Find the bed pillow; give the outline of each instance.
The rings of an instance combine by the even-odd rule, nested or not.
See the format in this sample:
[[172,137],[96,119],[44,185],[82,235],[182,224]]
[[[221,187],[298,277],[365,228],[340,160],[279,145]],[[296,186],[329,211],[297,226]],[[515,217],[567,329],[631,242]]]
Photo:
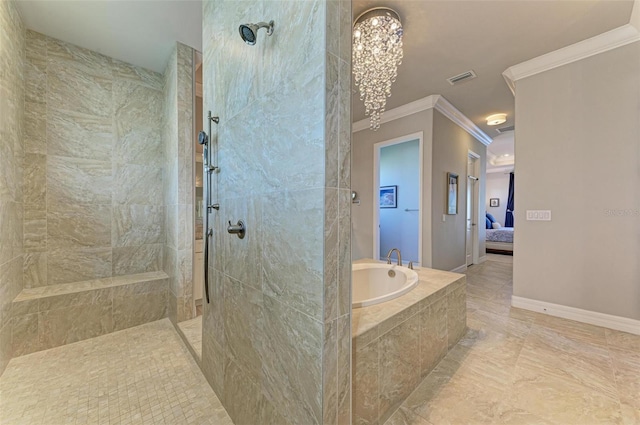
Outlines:
[[497,221],[492,223],[492,228],[495,229],[499,229],[503,226],[498,222]]
[[492,225],[491,221],[487,218],[486,219],[486,229],[492,229]]
[[492,215],[493,214],[487,213],[486,214],[486,218],[490,220],[491,223],[493,223],[497,221]]

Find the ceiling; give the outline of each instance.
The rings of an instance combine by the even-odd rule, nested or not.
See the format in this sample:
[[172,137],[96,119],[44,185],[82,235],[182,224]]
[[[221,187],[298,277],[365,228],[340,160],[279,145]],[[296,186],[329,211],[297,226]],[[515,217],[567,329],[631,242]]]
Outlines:
[[[629,23],[633,0],[571,0],[567,1],[477,0],[469,1],[447,0],[443,1],[421,0],[353,0],[354,17],[370,7],[385,5],[394,9],[400,14],[404,28],[404,58],[386,108],[391,109],[433,94],[442,95],[495,141],[489,146],[489,158],[499,158],[507,153],[513,156],[513,132],[498,137],[494,127],[487,126],[485,118],[492,113],[507,113],[507,122],[497,127],[514,125],[514,99],[502,76],[502,72],[511,66]],[[61,0],[18,0],[27,28],[161,73],[177,40],[202,52],[202,4],[200,0],[71,1]],[[469,70],[474,70],[478,77],[453,87],[445,79]],[[354,122],[365,118],[364,108],[354,85],[353,108]]]
[[202,48],[202,1],[184,0],[172,0],[98,1],[86,0],[80,1],[50,0],[46,1],[26,0],[17,0],[27,28],[126,62],[162,73],[176,41],[190,46],[201,52]]
[[[362,0],[353,0],[354,17],[372,7],[383,5],[395,9],[400,15],[404,30],[403,45],[404,57],[386,106],[388,110],[433,94],[441,94],[491,138],[499,136],[494,127],[486,125],[486,117],[494,113],[507,113],[507,122],[496,127],[514,125],[514,98],[501,73],[514,65],[629,23],[633,2],[604,0],[594,1],[528,1],[510,0],[490,1]],[[489,157],[513,153],[513,132],[503,135],[489,146]],[[476,71],[477,78],[452,86],[445,79],[470,70]],[[353,112],[354,122],[365,118],[363,103],[356,92],[353,97]]]

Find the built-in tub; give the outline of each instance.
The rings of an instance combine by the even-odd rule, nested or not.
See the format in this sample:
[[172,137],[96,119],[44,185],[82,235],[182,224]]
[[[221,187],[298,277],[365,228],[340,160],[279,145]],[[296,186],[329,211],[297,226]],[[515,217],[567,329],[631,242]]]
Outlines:
[[353,308],[359,308],[377,304],[391,300],[403,295],[412,290],[418,284],[418,276],[416,272],[408,268],[391,264],[371,263],[361,263],[352,265],[352,304]]
[[[459,274],[425,268],[416,268],[417,281],[413,288],[391,299],[352,310],[352,388],[353,424],[382,425],[398,408],[407,397],[460,339],[466,331],[466,276]],[[362,259],[353,263],[353,301],[368,299],[357,294],[357,274],[359,270],[375,270],[364,273],[386,273],[389,269],[397,271],[401,267],[392,266],[370,259]]]

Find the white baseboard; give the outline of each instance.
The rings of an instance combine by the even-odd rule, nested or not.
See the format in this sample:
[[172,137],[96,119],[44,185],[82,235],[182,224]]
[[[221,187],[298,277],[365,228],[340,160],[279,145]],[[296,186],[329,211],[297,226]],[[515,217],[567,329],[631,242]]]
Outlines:
[[525,298],[516,296],[512,296],[512,306],[544,314],[576,321],[630,333],[640,335],[640,320],[633,319],[591,311]]
[[465,264],[450,270],[450,272],[458,273],[462,273],[466,271],[467,269],[467,265]]
[[485,255],[480,257],[479,256],[478,263],[479,264],[481,264],[487,261],[487,256]]

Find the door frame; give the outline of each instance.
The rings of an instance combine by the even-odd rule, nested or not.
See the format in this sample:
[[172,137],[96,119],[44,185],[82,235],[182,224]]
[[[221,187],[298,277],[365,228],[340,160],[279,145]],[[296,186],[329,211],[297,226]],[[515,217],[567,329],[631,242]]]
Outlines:
[[423,132],[422,131],[380,142],[374,144],[373,148],[374,152],[373,163],[373,259],[380,260],[380,249],[379,206],[380,153],[382,148],[415,140],[419,140],[419,179],[418,218],[418,253],[419,261],[414,265],[418,266],[423,263],[423,231],[423,199],[424,185],[423,172],[424,166],[423,143]]
[[[472,180],[474,180],[472,198],[472,209],[471,213],[472,221],[472,264],[479,264],[480,255],[479,254],[480,249],[479,248],[480,243],[479,238],[479,228],[481,220],[479,203],[480,201],[480,175],[481,171],[480,166],[480,162],[481,156],[472,150],[468,150],[467,161],[468,162],[470,158],[473,162],[473,170],[471,175],[469,172],[469,168],[467,164],[467,190],[468,192],[468,186]],[[466,237],[466,229],[465,231],[465,265],[466,263],[467,244]],[[477,180],[470,178],[474,176]],[[475,218],[475,227],[473,224]]]

